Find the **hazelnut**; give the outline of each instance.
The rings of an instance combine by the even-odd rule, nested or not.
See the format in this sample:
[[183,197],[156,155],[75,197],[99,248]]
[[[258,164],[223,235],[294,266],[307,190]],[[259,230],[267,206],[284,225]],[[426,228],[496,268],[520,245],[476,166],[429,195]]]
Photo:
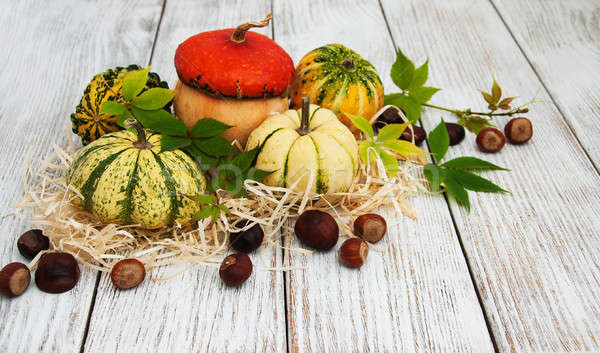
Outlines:
[[449,145],[451,146],[459,144],[464,139],[465,135],[465,128],[461,125],[454,123],[445,123],[447,131],[448,131],[449,139]]
[[413,142],[413,135],[414,137],[414,144],[418,146],[422,144],[425,139],[427,135],[425,130],[421,127],[416,125],[409,125],[404,131],[400,137],[401,140],[410,141],[408,142]]
[[111,270],[111,280],[114,286],[120,289],[129,289],[137,286],[145,280],[146,271],[144,265],[139,260],[131,258],[129,259],[124,259],[116,263]]
[[5,266],[0,272],[0,294],[10,297],[15,297],[20,295],[28,288],[31,278],[30,270],[25,264],[14,262]]
[[19,251],[21,255],[28,259],[32,259],[41,251],[49,249],[49,238],[44,235],[43,234],[42,230],[36,229],[32,229],[22,234],[19,238],[17,242],[17,246]]
[[80,270],[77,261],[71,254],[63,252],[45,253],[39,260],[38,267],[35,273],[35,282],[39,289],[45,292],[52,293],[62,293],[71,290],[78,282],[80,275]]
[[401,124],[405,122],[401,115],[399,113],[399,109],[394,107],[389,107],[383,112],[378,116],[373,126],[375,131],[377,131],[385,126],[389,124]]
[[339,229],[335,220],[332,216],[325,212],[317,210],[307,210],[300,215],[295,224],[295,233],[301,242],[313,248],[320,250],[328,250],[332,248],[336,245],[339,235]]
[[373,243],[380,241],[386,233],[387,225],[385,219],[381,216],[377,214],[370,213],[359,216],[354,222],[353,226],[355,235],[360,237],[366,241]]
[[477,136],[476,141],[477,145],[483,152],[494,153],[500,151],[504,147],[505,143],[505,137],[503,133],[499,130],[495,128],[490,127],[486,127],[481,130]]
[[524,117],[518,117],[510,120],[505,127],[504,131],[507,139],[510,143],[515,144],[522,144],[530,140],[533,133],[533,129],[532,124],[530,120]]
[[359,238],[350,238],[343,243],[338,252],[340,262],[344,265],[351,268],[357,268],[361,267],[364,263],[367,257],[369,249],[366,242]]
[[236,253],[226,257],[221,264],[219,271],[219,275],[224,283],[229,286],[238,286],[245,282],[251,275],[253,266],[249,256],[245,253]]
[[[234,232],[230,233],[229,238],[230,244],[236,251],[240,252],[249,253],[257,249],[262,243],[264,237],[264,233],[262,228],[259,224],[255,223],[252,227],[246,230],[238,232]],[[249,224],[249,220],[241,220],[234,225],[238,228],[242,228],[245,227]]]

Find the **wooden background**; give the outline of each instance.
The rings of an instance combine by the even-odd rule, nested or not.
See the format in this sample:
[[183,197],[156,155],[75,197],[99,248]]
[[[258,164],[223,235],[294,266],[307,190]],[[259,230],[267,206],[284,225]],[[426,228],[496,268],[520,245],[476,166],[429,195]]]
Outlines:
[[[245,285],[232,290],[222,285],[214,267],[197,267],[168,282],[148,281],[133,291],[116,291],[106,275],[84,268],[79,284],[70,292],[59,295],[42,294],[33,284],[23,296],[12,300],[0,298],[0,352],[585,352],[600,352],[600,114],[600,9],[598,0],[321,0],[309,1],[263,0],[147,0],[60,1],[4,0],[0,6],[0,65],[0,208],[6,215],[22,194],[21,172],[31,145],[35,159],[49,154],[52,144],[65,145],[70,116],[89,78],[107,68],[134,63],[149,65],[171,84],[176,78],[172,57],[179,42],[200,31],[231,27],[273,11],[273,24],[258,31],[275,39],[297,62],[309,49],[337,41],[355,50],[378,67],[387,93],[395,90],[388,73],[398,47],[419,64],[430,57],[430,84],[444,89],[433,98],[434,103],[461,108],[485,109],[477,89],[489,89],[495,76],[506,92],[526,99],[536,95],[545,102],[530,107],[535,137],[525,146],[507,145],[501,153],[485,156],[476,149],[473,135],[449,151],[449,157],[472,154],[513,169],[511,173],[491,173],[487,176],[513,193],[503,195],[471,194],[472,213],[437,195],[420,195],[410,202],[421,216],[416,222],[405,218],[389,220],[389,235],[382,244],[383,254],[373,253],[361,271],[342,268],[333,253],[284,257],[280,250],[263,251],[252,257],[259,268]],[[27,222],[5,215],[0,221],[0,264],[23,260],[15,246],[17,237],[28,228]],[[453,122],[453,116],[427,109],[421,123],[430,131],[442,117]],[[273,272],[259,269],[283,264],[306,267],[292,272]],[[175,272],[171,267],[152,272],[157,277]],[[390,219],[390,210],[379,210]],[[508,119],[497,119],[501,127]]]

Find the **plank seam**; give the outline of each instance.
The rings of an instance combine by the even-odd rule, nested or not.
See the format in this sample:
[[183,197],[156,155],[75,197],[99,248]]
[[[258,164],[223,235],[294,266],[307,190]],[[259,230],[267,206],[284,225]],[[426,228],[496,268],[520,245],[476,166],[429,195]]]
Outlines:
[[90,308],[88,311],[88,315],[82,340],[80,349],[80,353],[84,353],[85,345],[88,335],[94,308],[95,306],[96,299],[101,276],[101,272],[97,270],[97,274],[94,288],[90,304]]
[[511,37],[517,46],[532,70],[541,84],[543,88],[550,98],[551,102],[555,106],[562,118],[565,123],[577,142],[579,146],[586,156],[598,174],[600,174],[600,170],[582,143],[573,126],[566,117],[566,115],[560,107],[554,97],[549,90],[547,86],[530,59],[525,52],[523,48],[510,28],[499,10],[496,6],[493,0],[489,0],[490,4],[498,15]]
[[159,19],[157,26],[156,31],[153,42],[149,61],[149,66],[152,62],[152,61],[154,54],[157,41],[162,21],[163,20],[167,2],[167,0],[163,0],[163,2]]
[[[498,353],[500,352],[493,332],[488,314],[482,300],[481,294],[476,284],[475,278],[464,246],[460,232],[450,205],[450,201],[446,193],[443,194],[452,223],[457,235],[457,239],[466,264],[473,288],[477,297],[490,339],[495,352]],[[382,4],[381,0],[377,0],[388,30],[388,33],[395,49],[398,50],[398,46],[396,44],[390,27],[389,22]],[[429,151],[431,150],[429,144],[428,138],[427,136],[425,142]],[[423,124],[422,119],[419,119],[419,124],[423,129]]]

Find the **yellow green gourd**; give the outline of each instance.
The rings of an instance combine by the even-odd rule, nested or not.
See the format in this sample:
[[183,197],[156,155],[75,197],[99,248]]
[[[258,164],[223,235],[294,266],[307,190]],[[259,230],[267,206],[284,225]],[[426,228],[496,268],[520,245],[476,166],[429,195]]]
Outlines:
[[137,133],[127,130],[106,134],[88,145],[78,152],[67,172],[67,182],[84,197],[75,199],[75,204],[93,214],[103,223],[113,223],[125,225],[138,224],[144,228],[153,229],[178,223],[185,225],[190,223],[200,207],[184,195],[194,195],[203,194],[206,186],[205,179],[193,160],[180,150],[161,151],[161,143],[162,135],[144,129],[136,122]]
[[[355,138],[347,127],[340,122],[332,111],[315,105],[308,106],[308,100],[304,109],[297,110],[289,110],[283,113],[270,116],[256,129],[250,134],[246,148],[248,150],[259,147],[256,166],[259,170],[274,171],[262,181],[266,184],[273,186],[294,187],[295,190],[302,191],[308,188],[311,192],[321,194],[347,191],[351,185],[358,169],[358,148]],[[301,124],[304,110],[305,124]]]

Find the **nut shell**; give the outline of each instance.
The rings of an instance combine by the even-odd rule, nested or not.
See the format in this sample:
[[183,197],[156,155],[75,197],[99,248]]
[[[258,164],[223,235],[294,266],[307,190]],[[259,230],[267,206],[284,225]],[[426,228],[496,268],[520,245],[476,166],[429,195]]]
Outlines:
[[447,131],[448,131],[449,139],[449,145],[451,146],[459,144],[465,137],[465,128],[461,125],[454,123],[445,123]]
[[38,229],[32,229],[27,231],[20,236],[17,242],[17,246],[19,251],[21,255],[30,260],[34,258],[41,251],[49,249],[49,238],[43,234],[42,230]]
[[339,259],[342,264],[348,267],[353,268],[358,268],[362,266],[366,260],[369,250],[368,246],[366,242],[359,238],[350,238],[344,242],[338,251]]
[[295,233],[301,242],[317,250],[329,250],[335,246],[339,237],[339,228],[334,218],[329,214],[325,212],[317,210],[307,210],[300,215],[295,224]]
[[359,216],[353,223],[353,227],[355,235],[371,243],[375,243],[379,241],[383,238],[386,233],[387,229],[387,224],[384,218],[377,214],[370,213]]
[[225,284],[229,286],[238,286],[245,282],[250,276],[252,272],[253,266],[249,256],[245,253],[236,253],[226,257],[223,261],[220,267],[219,272],[220,277]]
[[80,275],[80,270],[77,261],[71,254],[63,252],[45,253],[40,259],[35,274],[35,282],[38,288],[43,291],[49,293],[62,293],[71,290],[78,282]]
[[30,270],[25,264],[14,262],[5,266],[0,272],[0,294],[9,297],[15,297],[21,295],[29,286],[31,278]]
[[129,259],[124,259],[116,263],[111,270],[111,280],[114,286],[120,289],[129,289],[137,286],[145,280],[146,271],[144,265],[139,260],[131,258]]
[[422,145],[422,144],[425,139],[427,135],[426,131],[422,127],[415,125],[409,125],[404,131],[400,137],[401,140],[410,141],[408,142],[413,142],[413,135],[414,137],[414,144],[418,146]]
[[489,153],[494,153],[500,151],[504,147],[506,140],[504,134],[499,130],[495,128],[490,127],[486,127],[481,130],[477,136],[476,142],[481,151]]
[[515,144],[521,144],[525,143],[530,140],[533,134],[533,128],[532,124],[530,120],[524,117],[518,117],[510,120],[507,124],[504,129],[506,137],[510,143]]
[[[256,222],[252,227],[244,231],[230,233],[229,238],[232,248],[239,252],[249,253],[257,249],[263,243],[264,233],[262,227]],[[235,226],[238,228],[242,228],[248,225],[249,222],[246,220],[242,220],[237,222]]]

